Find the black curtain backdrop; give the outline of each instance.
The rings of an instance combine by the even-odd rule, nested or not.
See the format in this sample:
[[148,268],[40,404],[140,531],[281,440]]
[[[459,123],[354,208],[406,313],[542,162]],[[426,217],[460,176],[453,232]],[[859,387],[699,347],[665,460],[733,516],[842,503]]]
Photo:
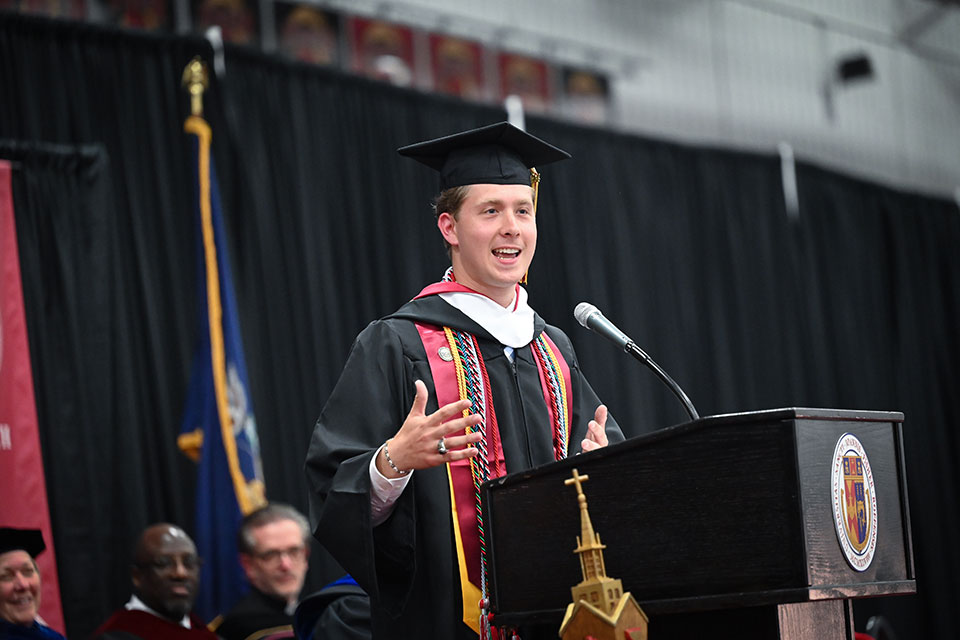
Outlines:
[[[873,612],[890,616],[901,638],[954,636],[953,609],[960,600],[960,554],[951,539],[958,527],[958,439],[952,423],[960,357],[960,270],[952,257],[960,243],[960,214],[950,202],[901,192],[799,163],[800,218],[791,221],[784,207],[778,157],[685,146],[528,117],[528,130],[570,151],[575,158],[545,170],[539,217],[539,249],[529,284],[532,306],[573,338],[585,370],[629,436],[685,421],[683,409],[650,372],[574,322],[571,309],[583,299],[594,303],[647,350],[688,392],[702,415],[786,406],[903,410],[919,595],[856,602],[858,626]],[[188,152],[181,129],[188,107],[180,84],[182,69],[193,55],[212,56],[201,39],[136,34],[0,14],[0,156],[16,159],[15,203],[41,434],[68,632],[82,638],[129,596],[129,548],[142,526],[161,519],[193,526],[194,467],[176,448],[195,330],[193,227]],[[310,432],[357,332],[439,277],[448,262],[428,209],[436,176],[393,151],[403,144],[504,119],[503,111],[391,87],[228,47],[225,78],[214,78],[204,104],[211,126],[269,498],[307,508],[302,465]],[[338,569],[318,550],[311,585],[336,577]]]

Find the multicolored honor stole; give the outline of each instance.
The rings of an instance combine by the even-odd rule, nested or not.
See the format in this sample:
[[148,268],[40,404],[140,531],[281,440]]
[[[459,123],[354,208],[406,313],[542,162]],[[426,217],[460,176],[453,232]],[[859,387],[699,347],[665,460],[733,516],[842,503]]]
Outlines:
[[[463,399],[470,399],[473,406],[462,414],[478,413],[482,421],[469,431],[481,431],[483,438],[477,443],[478,455],[471,459],[447,463],[453,525],[455,534],[462,595],[464,623],[480,635],[484,625],[480,617],[486,608],[486,553],[482,519],[480,486],[487,480],[505,475],[506,470],[489,379],[476,337],[469,333],[415,322],[427,355],[439,407]],[[572,394],[569,368],[554,342],[543,332],[528,345],[533,352],[552,425],[555,459],[560,460],[567,456],[571,420],[570,401]],[[432,284],[424,289],[416,298],[448,292],[477,292],[451,281]]]

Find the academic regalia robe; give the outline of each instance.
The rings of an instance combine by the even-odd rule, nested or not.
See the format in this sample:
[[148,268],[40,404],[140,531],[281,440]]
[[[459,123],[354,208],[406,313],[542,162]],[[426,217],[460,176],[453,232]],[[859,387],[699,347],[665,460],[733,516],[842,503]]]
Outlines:
[[0,640],[65,640],[64,636],[58,632],[47,626],[35,621],[30,625],[26,626],[15,624],[8,621],[0,619]]
[[295,637],[301,640],[371,640],[371,629],[370,600],[366,593],[348,576],[304,598],[298,606],[294,615]]
[[208,630],[203,621],[194,615],[190,616],[192,628],[188,629],[179,624],[143,610],[133,610],[121,609],[116,612],[94,632],[92,637],[97,640],[130,640],[139,638],[141,640],[217,640],[217,636],[212,632]]
[[[426,409],[427,414],[438,410],[430,366],[414,321],[470,332],[477,338],[488,375],[508,474],[554,461],[552,424],[541,385],[537,364],[529,346],[516,349],[514,363],[504,354],[502,345],[473,320],[435,295],[412,300],[390,316],[372,323],[356,338],[344,370],[315,427],[305,466],[310,490],[310,513],[315,535],[371,597],[373,638],[477,638],[462,621],[462,608],[446,466],[415,471],[388,520],[374,528],[371,519],[369,464],[383,443],[397,432],[410,410],[415,396],[414,380],[423,380],[430,393]],[[572,389],[569,455],[577,453],[599,400],[581,372],[569,337],[534,314],[534,338],[545,330],[569,365]],[[624,439],[612,416],[605,425],[611,443]]]
[[279,633],[284,630],[292,632],[293,616],[286,612],[287,602],[264,593],[251,585],[250,592],[234,605],[215,629],[216,634],[225,640],[244,640],[256,633],[269,631],[273,633]]

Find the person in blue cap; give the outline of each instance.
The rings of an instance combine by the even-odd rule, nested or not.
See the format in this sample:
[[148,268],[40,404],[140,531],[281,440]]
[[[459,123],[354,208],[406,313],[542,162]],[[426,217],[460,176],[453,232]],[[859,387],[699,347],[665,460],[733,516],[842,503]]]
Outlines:
[[547,324],[530,306],[522,284],[537,249],[538,167],[570,157],[567,153],[505,122],[401,148],[398,152],[439,172],[441,191],[434,204],[437,227],[448,249],[452,265],[440,279],[394,313],[371,324],[356,338],[343,372],[316,425],[306,461],[313,532],[370,597],[373,638],[472,638],[488,636],[485,554],[478,487],[488,479],[540,465],[623,439],[622,433],[581,372],[571,341],[559,328]]
[[64,636],[44,624],[38,615],[41,599],[41,577],[35,558],[46,548],[41,531],[34,529],[23,529],[0,527],[0,639],[62,640]]

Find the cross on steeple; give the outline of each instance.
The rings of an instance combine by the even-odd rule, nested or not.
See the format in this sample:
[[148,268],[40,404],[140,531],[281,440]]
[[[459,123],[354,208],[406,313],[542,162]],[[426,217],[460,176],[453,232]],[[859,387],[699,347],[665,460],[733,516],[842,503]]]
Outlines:
[[577,469],[573,469],[573,477],[565,480],[565,485],[575,484],[578,494],[578,496],[583,494],[581,483],[589,479],[589,475],[580,475]]

